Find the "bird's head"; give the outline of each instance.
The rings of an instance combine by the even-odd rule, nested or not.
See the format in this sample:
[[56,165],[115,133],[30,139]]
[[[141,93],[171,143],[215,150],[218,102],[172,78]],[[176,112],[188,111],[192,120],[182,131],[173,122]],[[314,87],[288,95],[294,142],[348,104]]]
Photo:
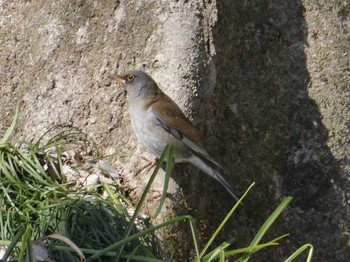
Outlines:
[[160,91],[157,85],[153,79],[146,73],[142,71],[136,70],[131,70],[133,71],[128,71],[124,73],[111,75],[112,80],[115,80],[123,84],[128,95],[129,99],[140,98],[146,98],[151,97],[155,95]]

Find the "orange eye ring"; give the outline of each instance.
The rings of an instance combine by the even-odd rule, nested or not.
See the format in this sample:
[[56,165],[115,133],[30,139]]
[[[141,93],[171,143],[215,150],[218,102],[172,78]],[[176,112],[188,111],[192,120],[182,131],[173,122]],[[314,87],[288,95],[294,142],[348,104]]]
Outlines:
[[127,75],[126,79],[129,83],[130,82],[134,80],[134,76],[132,75]]

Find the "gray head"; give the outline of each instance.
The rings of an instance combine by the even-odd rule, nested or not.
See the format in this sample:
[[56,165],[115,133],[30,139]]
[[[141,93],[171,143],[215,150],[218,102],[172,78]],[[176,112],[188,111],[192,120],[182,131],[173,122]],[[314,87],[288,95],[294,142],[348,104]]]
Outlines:
[[158,87],[154,80],[146,73],[142,71],[136,70],[132,70],[121,74],[116,74],[111,76],[112,79],[117,81],[123,84],[128,95],[129,99],[140,98],[153,97],[161,92]]

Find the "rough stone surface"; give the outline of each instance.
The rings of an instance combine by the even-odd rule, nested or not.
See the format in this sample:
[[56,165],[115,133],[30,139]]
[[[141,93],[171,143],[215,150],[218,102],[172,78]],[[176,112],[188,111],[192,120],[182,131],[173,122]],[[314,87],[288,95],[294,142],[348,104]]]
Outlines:
[[[122,174],[133,199],[138,198],[147,180],[147,172],[134,176],[135,170],[152,158],[138,143],[130,127],[126,101],[123,91],[107,77],[111,72],[133,69],[143,69],[152,74],[162,89],[172,97],[202,131],[212,154],[227,170],[226,177],[240,194],[255,180],[256,185],[219,237],[217,243],[233,237],[233,247],[241,247],[248,244],[264,221],[286,195],[294,196],[293,203],[268,233],[266,241],[286,232],[292,233],[279,247],[265,250],[256,261],[281,261],[304,243],[312,243],[315,248],[315,261],[350,261],[349,234],[350,221],[349,198],[350,95],[349,1],[279,1],[275,0],[229,1],[128,1],[103,1],[91,0],[69,1],[18,1],[2,0],[0,4],[0,51],[1,109],[0,135],[10,122],[16,103],[23,102],[15,140],[35,140],[54,124],[69,123],[79,127],[93,137],[103,153],[115,156],[110,160]],[[188,165],[179,165],[171,183],[170,196],[162,215],[155,223],[177,214],[192,214],[197,220],[202,240],[206,240],[234,203],[220,185]],[[172,236],[178,239],[182,258],[191,257],[190,235],[188,225],[179,225]],[[148,208],[149,213],[158,203],[150,198]],[[155,193],[162,186],[161,175],[156,182]]]

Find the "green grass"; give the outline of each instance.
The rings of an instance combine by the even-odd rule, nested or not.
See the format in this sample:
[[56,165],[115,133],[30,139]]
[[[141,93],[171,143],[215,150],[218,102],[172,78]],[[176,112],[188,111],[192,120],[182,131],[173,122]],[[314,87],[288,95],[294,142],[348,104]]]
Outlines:
[[[171,254],[166,260],[154,233],[158,230],[179,223],[188,223],[191,231],[196,257],[193,261],[248,261],[252,255],[263,249],[279,245],[279,241],[288,235],[279,236],[271,241],[260,243],[264,235],[293,198],[287,196],[261,227],[249,246],[236,249],[232,248],[229,240],[216,247],[212,247],[215,240],[237,208],[242,208],[239,204],[252,188],[253,183],[241,198],[224,218],[207,243],[200,243],[194,219],[190,216],[176,217],[157,225],[149,225],[140,218],[140,211],[151,186],[161,166],[162,162],[166,161],[166,172],[163,192],[160,203],[153,216],[155,217],[159,214],[164,202],[171,171],[173,150],[171,146],[167,146],[150,179],[136,207],[132,207],[128,200],[119,191],[120,186],[118,179],[112,179],[112,183],[101,183],[88,187],[77,186],[74,182],[68,179],[65,171],[68,165],[78,174],[86,170],[86,162],[95,162],[102,158],[94,142],[79,129],[69,126],[57,126],[50,129],[34,144],[23,143],[17,147],[9,140],[15,128],[18,114],[18,107],[14,118],[8,130],[0,141],[0,177],[2,182],[0,188],[0,245],[5,251],[2,261],[33,261],[32,257],[41,244],[45,246],[54,261],[171,261]],[[313,248],[309,243],[300,248],[285,261],[291,261],[309,248],[307,261],[311,261]],[[131,208],[135,211],[132,216],[127,213],[126,208]]]

